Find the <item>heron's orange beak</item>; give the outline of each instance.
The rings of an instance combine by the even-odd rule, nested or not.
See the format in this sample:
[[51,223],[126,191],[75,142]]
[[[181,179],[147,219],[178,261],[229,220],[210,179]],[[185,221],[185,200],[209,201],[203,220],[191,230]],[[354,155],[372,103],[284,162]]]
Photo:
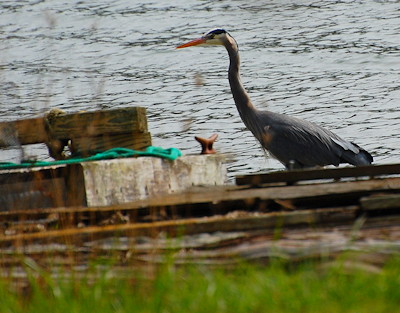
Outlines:
[[184,48],[192,46],[201,45],[199,44],[203,44],[207,41],[203,38],[200,38],[193,40],[189,42],[176,47],[176,49]]

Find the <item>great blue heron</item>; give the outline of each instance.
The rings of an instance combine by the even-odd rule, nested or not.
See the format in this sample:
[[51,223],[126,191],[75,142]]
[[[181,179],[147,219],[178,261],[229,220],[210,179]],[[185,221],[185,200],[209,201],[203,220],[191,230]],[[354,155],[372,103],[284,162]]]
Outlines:
[[271,155],[277,159],[288,169],[313,167],[318,166],[333,165],[337,166],[341,163],[349,163],[356,166],[372,164],[373,157],[365,150],[354,143],[345,140],[328,130],[310,122],[289,116],[268,111],[261,111],[255,108],[241,82],[239,71],[240,60],[237,42],[225,29],[215,29],[208,32],[199,38],[177,47],[182,48],[200,45],[223,45],[229,54],[230,62],[228,73],[228,77],[233,97],[241,118],[246,126],[253,134],[265,149],[269,151]]

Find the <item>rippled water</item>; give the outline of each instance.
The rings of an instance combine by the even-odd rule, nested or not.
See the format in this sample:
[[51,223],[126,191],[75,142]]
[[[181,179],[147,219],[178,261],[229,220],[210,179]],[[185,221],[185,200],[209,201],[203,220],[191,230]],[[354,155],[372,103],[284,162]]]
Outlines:
[[242,78],[256,106],[314,121],[348,139],[356,141],[374,155],[376,163],[399,162],[400,151],[399,100],[400,94],[400,1],[289,1],[275,0],[201,1],[197,0],[111,1],[95,1],[37,0],[33,1],[0,1],[0,119],[4,121],[34,116],[56,106],[70,112],[141,105],[147,108],[154,145],[179,148],[185,153],[197,153],[199,148],[193,137],[197,135],[205,137],[218,132],[217,150],[229,156],[232,161],[229,165],[230,175],[263,171],[282,167],[279,163],[265,156],[250,132],[245,130],[234,105],[227,78],[228,56],[222,47],[175,50],[175,46],[196,37],[211,28],[222,27],[228,30],[239,43],[242,61]]

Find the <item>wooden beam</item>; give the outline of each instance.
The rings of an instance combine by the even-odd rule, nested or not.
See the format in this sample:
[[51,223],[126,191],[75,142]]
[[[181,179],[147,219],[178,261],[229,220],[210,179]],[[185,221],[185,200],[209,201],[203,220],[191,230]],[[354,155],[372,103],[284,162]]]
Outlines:
[[40,117],[41,118],[36,118],[13,121],[14,122],[4,122],[0,123],[0,148],[3,147],[17,146],[27,144],[45,143],[48,139],[44,118]]
[[146,109],[141,107],[133,107],[104,111],[87,112],[70,114],[60,114],[48,121],[43,117],[6,122],[0,123],[0,147],[5,147],[29,144],[45,143],[50,139],[67,140],[72,138],[89,137],[94,137],[106,134],[135,133],[148,133]]
[[105,151],[112,148],[119,147],[132,149],[137,150],[143,150],[152,144],[151,135],[149,132],[129,132],[131,133],[116,134],[112,135],[108,134],[92,137],[86,137],[72,138],[71,143],[71,150],[73,154],[84,155],[90,155],[97,152],[101,151]]
[[62,206],[66,206],[66,188],[64,178],[57,178],[36,180],[36,181],[21,182],[17,183],[5,184],[0,185],[0,209],[3,211],[9,211],[21,209],[28,210],[40,207],[45,208]]
[[384,195],[373,195],[368,197],[364,197],[360,199],[360,204],[363,209],[368,211],[372,210],[391,209],[400,209],[400,194],[388,194]]
[[[400,192],[400,178],[385,178],[376,180],[364,181],[341,182],[326,184],[318,184],[265,188],[244,189],[233,186],[216,186],[212,188],[205,188],[200,191],[192,191],[163,195],[142,200],[121,204],[109,206],[78,207],[65,207],[44,209],[26,210],[18,210],[6,212],[0,212],[0,219],[2,220],[14,217],[20,215],[32,216],[48,213],[82,213],[89,212],[95,214],[95,213],[115,211],[128,211],[148,209],[156,210],[168,207],[179,208],[184,209],[193,204],[206,204],[212,208],[217,208],[218,206],[233,207],[233,204],[238,203],[242,210],[253,208],[252,204],[256,201],[266,202],[277,199],[282,200],[310,199],[323,197],[336,198],[340,200],[344,197],[353,194],[357,196],[357,204],[359,197],[377,192]],[[332,200],[329,205],[334,206],[334,201]],[[318,202],[314,205],[318,208]]]
[[149,235],[164,231],[173,235],[193,234],[222,231],[224,232],[262,229],[264,230],[269,229],[272,231],[277,227],[286,227],[298,225],[313,225],[328,222],[337,221],[351,221],[355,218],[355,213],[358,207],[353,206],[351,207],[346,207],[317,210],[304,210],[292,212],[276,212],[245,216],[240,216],[236,218],[221,216],[194,218],[148,223],[138,223],[102,226],[92,226],[79,229],[75,228],[56,230],[34,233],[10,235],[8,236],[0,235],[0,244],[18,242],[16,246],[21,243],[36,240],[49,240],[52,242],[62,240],[71,240],[80,238],[83,240],[103,237],[117,234],[130,236],[135,235]]
[[148,131],[146,113],[146,109],[141,107],[134,107],[132,108],[125,108],[106,111],[86,112],[82,113],[61,115],[54,119],[51,123],[50,130],[52,138],[61,139],[67,139],[83,137],[93,137],[108,134],[114,134],[134,132],[138,132],[142,133]]
[[338,199],[346,195],[353,194],[367,194],[372,192],[387,191],[400,191],[400,178],[385,178],[381,179],[358,181],[340,182],[325,184],[314,184],[276,187],[243,189],[238,187],[220,187],[216,186],[211,189],[208,188],[203,191],[171,194],[131,203],[126,206],[145,207],[149,207],[201,203],[210,203],[217,204],[226,201],[244,201],[253,199],[266,200],[286,200],[301,199],[317,197],[338,197]]
[[334,168],[314,169],[310,169],[287,171],[279,171],[263,174],[259,174],[239,176],[236,177],[236,185],[258,185],[281,182],[292,183],[300,181],[330,179],[337,179],[349,177],[371,177],[385,175],[391,175],[400,174],[400,164],[390,164],[386,165],[375,165],[354,167]]

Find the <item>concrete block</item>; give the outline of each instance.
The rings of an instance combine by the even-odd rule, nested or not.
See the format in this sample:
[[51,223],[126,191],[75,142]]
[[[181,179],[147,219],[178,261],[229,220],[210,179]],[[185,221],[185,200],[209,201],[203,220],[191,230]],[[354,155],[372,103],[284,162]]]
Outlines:
[[86,201],[88,206],[106,206],[124,203],[164,194],[184,191],[194,186],[205,186],[222,185],[227,182],[227,171],[224,156],[216,154],[212,155],[189,155],[183,156],[174,161],[167,160],[153,157],[145,157],[97,161],[81,163],[86,191]]

